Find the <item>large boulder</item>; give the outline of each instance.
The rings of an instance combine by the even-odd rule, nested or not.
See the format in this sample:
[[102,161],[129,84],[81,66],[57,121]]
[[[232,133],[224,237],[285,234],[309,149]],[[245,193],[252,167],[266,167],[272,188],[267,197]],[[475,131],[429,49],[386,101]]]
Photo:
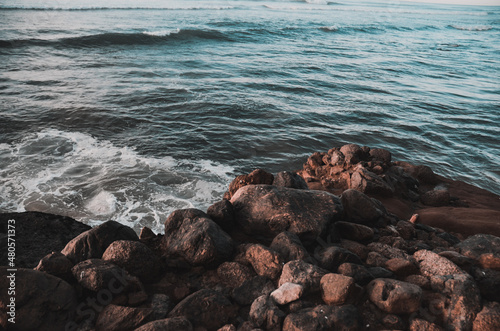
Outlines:
[[260,235],[271,238],[284,231],[288,231],[297,234],[303,243],[312,243],[319,236],[326,235],[332,223],[339,219],[342,212],[342,208],[339,198],[327,192],[310,190],[301,190],[265,185],[249,185],[242,188],[232,197],[231,201],[235,209],[236,219],[246,233]]
[[[21,213],[6,213],[0,214],[0,247],[2,248],[0,252],[0,265],[7,265],[7,232],[11,224],[11,230],[15,228],[16,250],[16,266],[22,268],[34,268],[44,256],[53,252],[61,251],[70,240],[91,228],[91,227],[68,217],[38,212],[25,212]],[[1,238],[5,235],[5,239]]]
[[166,257],[180,257],[184,259],[193,266],[204,266],[213,267],[227,260],[231,257],[233,250],[233,242],[229,235],[225,232],[202,211],[195,209],[175,210],[165,221],[165,234],[162,240],[162,251]]
[[72,262],[64,255],[59,252],[52,252],[46,256],[41,259],[35,270],[42,271],[60,278],[70,282],[74,280],[72,276],[71,270],[73,266]]
[[111,243],[117,240],[138,240],[139,238],[133,229],[127,226],[121,224],[115,221],[108,221],[92,229],[82,233],[67,243],[63,250],[61,252],[75,264],[88,259],[95,258],[101,258],[103,253]]
[[273,184],[274,176],[270,173],[264,170],[260,169],[256,169],[249,174],[237,176],[230,184],[228,190],[224,195],[224,199],[230,200],[235,193],[242,187],[248,185],[256,185],[260,184],[269,185]]
[[[6,328],[9,323],[8,330],[64,330],[66,325],[73,321],[77,304],[77,296],[74,288],[64,281],[58,278],[43,272],[22,268],[18,268],[16,272],[12,272],[8,271],[7,267],[0,267],[0,317],[0,327]],[[8,290],[13,285],[15,289],[15,295],[10,295]],[[12,324],[6,320],[15,316],[15,324]],[[9,312],[13,312],[16,315],[10,315]],[[13,310],[9,305],[15,307]],[[16,300],[12,303],[12,298]],[[13,273],[15,277],[11,277]]]

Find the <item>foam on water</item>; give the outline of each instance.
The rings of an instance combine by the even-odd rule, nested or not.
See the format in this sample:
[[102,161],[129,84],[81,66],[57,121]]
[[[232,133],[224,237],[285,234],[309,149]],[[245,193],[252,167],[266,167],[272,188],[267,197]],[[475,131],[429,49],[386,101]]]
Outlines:
[[103,221],[114,219],[137,230],[144,226],[152,227],[156,231],[161,232],[163,222],[171,211],[181,208],[198,208],[205,210],[210,204],[221,199],[233,172],[231,167],[209,161],[193,162],[186,160],[176,160],[170,157],[157,158],[141,156],[139,152],[127,147],[116,146],[108,141],[98,140],[87,134],[47,129],[13,144],[0,144],[0,211],[18,211],[33,210],[67,215],[89,224],[98,224]]

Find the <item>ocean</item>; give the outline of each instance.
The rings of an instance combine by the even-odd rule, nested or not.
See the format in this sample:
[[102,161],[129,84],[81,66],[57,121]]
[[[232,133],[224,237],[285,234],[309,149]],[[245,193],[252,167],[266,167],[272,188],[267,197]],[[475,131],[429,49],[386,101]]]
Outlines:
[[0,0],[0,212],[35,210],[71,216],[92,226],[112,218],[137,230],[146,225],[161,233],[167,215],[178,208],[206,208],[220,199],[233,177],[260,167],[271,172],[299,170],[310,154],[350,143],[389,149],[395,159],[430,166],[436,173],[500,193],[500,7],[443,5],[390,1],[219,1],[33,0]]

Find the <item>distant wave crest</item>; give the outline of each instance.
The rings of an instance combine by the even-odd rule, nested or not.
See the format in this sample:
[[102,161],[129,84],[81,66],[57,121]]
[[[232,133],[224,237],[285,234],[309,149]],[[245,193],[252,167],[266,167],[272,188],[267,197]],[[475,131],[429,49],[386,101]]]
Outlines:
[[493,29],[493,27],[489,25],[473,26],[456,25],[452,25],[449,27],[451,27],[458,30],[469,31],[488,31]]
[[46,7],[24,6],[15,6],[0,5],[0,10],[25,10],[48,11],[88,11],[111,10],[227,10],[234,9],[234,6],[214,6],[210,5],[206,6],[176,7],[143,7],[139,6],[133,7],[110,7],[106,6],[74,7]]

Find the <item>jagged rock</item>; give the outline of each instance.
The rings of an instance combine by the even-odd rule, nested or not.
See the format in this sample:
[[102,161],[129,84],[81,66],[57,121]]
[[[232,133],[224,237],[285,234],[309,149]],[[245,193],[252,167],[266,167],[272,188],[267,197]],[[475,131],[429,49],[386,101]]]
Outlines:
[[305,293],[312,293],[320,291],[320,283],[321,279],[328,271],[314,265],[305,262],[301,260],[294,260],[296,261],[291,261],[285,264],[279,281],[279,286],[280,286],[288,282],[303,285]]
[[224,195],[224,199],[230,200],[237,191],[242,187],[248,185],[257,185],[261,184],[266,185],[272,185],[274,178],[272,174],[265,171],[261,169],[256,169],[247,175],[241,175],[236,177],[230,184],[228,190]]
[[481,311],[477,315],[473,323],[472,331],[493,331],[500,330],[500,304],[496,302],[486,303]]
[[101,258],[103,253],[111,243],[117,240],[130,240],[137,241],[139,239],[133,229],[114,221],[108,221],[92,229],[82,233],[67,243],[63,250],[61,252],[65,255],[75,264],[88,259],[97,258]]
[[362,264],[361,259],[353,253],[348,250],[341,247],[331,246],[319,251],[317,258],[320,266],[325,269],[336,273],[338,267],[342,264],[347,262],[351,263]]
[[343,238],[356,241],[364,242],[372,239],[374,235],[374,230],[370,227],[364,225],[348,222],[339,221],[335,223],[335,233],[337,233]]
[[432,190],[425,193],[420,196],[420,199],[423,204],[428,206],[439,207],[446,206],[450,204],[450,194],[448,190]]
[[200,327],[204,327],[210,330],[214,329],[216,330],[226,324],[236,313],[235,308],[227,297],[217,291],[210,289],[202,289],[190,295],[177,304],[174,308],[168,315],[168,317],[181,317],[183,316],[191,322],[194,328]]
[[354,278],[338,274],[329,273],[323,276],[320,281],[321,293],[324,302],[329,305],[335,305],[337,306],[355,302],[362,291],[362,288],[356,284]]
[[71,270],[73,266],[73,264],[66,256],[59,252],[52,252],[40,260],[40,261],[35,270],[42,271],[57,277],[63,279],[68,282],[74,281]]
[[270,246],[270,248],[278,252],[283,258],[286,263],[293,260],[303,260],[307,261],[310,257],[309,254],[305,248],[297,235],[291,232],[285,231],[277,235],[273,240]]
[[143,283],[152,283],[159,280],[165,267],[163,261],[144,244],[137,241],[133,241],[117,240],[109,245],[102,257],[103,260],[111,262],[121,267],[134,276],[137,276]]
[[296,189],[303,189],[307,190],[309,189],[304,179],[300,176],[298,174],[286,171],[282,171],[284,172],[279,172],[274,178],[272,185],[282,187],[284,187]]
[[302,295],[304,291],[303,285],[292,283],[287,282],[283,284],[277,289],[271,293],[271,297],[277,304],[284,305],[299,299]]
[[428,250],[421,250],[414,253],[414,258],[418,261],[422,275],[430,277],[431,276],[441,276],[455,274],[460,274],[465,272],[448,259]]
[[154,311],[150,308],[137,308],[127,307],[110,304],[105,307],[99,314],[96,324],[96,331],[114,331],[133,330],[153,320],[154,318]]
[[247,259],[251,264],[258,275],[267,277],[273,280],[278,278],[282,270],[283,260],[279,253],[260,244],[253,244],[248,247],[245,255]]
[[241,286],[245,281],[250,279],[256,275],[248,266],[241,264],[237,262],[223,262],[217,269],[217,273],[222,282],[233,288]]
[[394,193],[394,189],[381,177],[374,173],[362,167],[358,167],[351,176],[351,183],[350,188],[357,190],[366,194],[376,194],[382,196],[390,196]]
[[245,281],[242,285],[238,287],[233,290],[232,295],[233,299],[240,305],[249,305],[258,297],[262,295],[268,295],[276,289],[272,281],[266,277],[261,276],[257,276]]
[[386,312],[394,314],[408,314],[417,311],[420,305],[420,301],[422,296],[422,289],[415,285],[406,282],[390,279],[379,278],[374,280],[368,284],[367,289],[366,289],[370,299],[377,307]]
[[[18,268],[34,268],[44,256],[53,252],[61,251],[70,240],[82,233],[90,229],[90,227],[69,217],[61,216],[38,212],[25,212],[21,213],[0,213],[0,236],[7,233],[8,225],[14,225],[7,222],[10,220],[15,220],[16,246],[16,258],[15,263]],[[8,252],[5,240],[5,247],[0,239],[2,249],[0,252],[0,265],[7,265],[7,257]]]
[[226,199],[221,200],[212,205],[207,209],[207,215],[216,223],[223,229],[231,229],[234,224],[234,209],[230,201]]
[[340,274],[354,278],[356,283],[364,286],[374,279],[372,275],[364,266],[358,264],[350,263],[344,263],[339,266],[337,272]]
[[193,329],[192,324],[186,318],[182,317],[175,317],[173,318],[169,318],[157,320],[147,323],[136,329],[133,331],[154,331],[160,330],[183,331],[192,331]]
[[235,209],[237,220],[244,231],[249,234],[256,234],[268,237],[273,237],[284,231],[289,231],[298,235],[303,243],[310,243],[315,241],[318,236],[326,235],[330,225],[340,217],[342,210],[342,206],[338,197],[326,192],[310,190],[300,190],[264,185],[250,185],[242,188],[232,197],[231,201]]
[[180,256],[193,266],[204,266],[213,267],[229,259],[233,251],[233,242],[229,235],[225,232],[202,211],[195,209],[175,210],[165,221],[165,236],[163,237],[162,250],[167,257],[176,256]]
[[[74,318],[75,309],[77,305],[77,296],[74,288],[64,281],[52,275],[39,271],[21,268],[17,268],[17,272],[10,272],[7,267],[0,267],[0,317],[0,326],[5,327],[9,330],[64,330],[65,326],[72,322]],[[15,316],[15,326],[6,320]],[[14,315],[8,314],[12,311],[9,306],[14,305]],[[15,295],[10,295],[9,292],[13,287],[15,291]],[[15,302],[11,303],[11,298],[15,298]]]
[[383,206],[379,201],[371,198],[359,191],[352,189],[348,189],[342,193],[341,197],[342,205],[343,206],[346,219],[351,222],[363,224],[370,226],[371,225],[375,225],[378,220],[386,214],[385,208]]

